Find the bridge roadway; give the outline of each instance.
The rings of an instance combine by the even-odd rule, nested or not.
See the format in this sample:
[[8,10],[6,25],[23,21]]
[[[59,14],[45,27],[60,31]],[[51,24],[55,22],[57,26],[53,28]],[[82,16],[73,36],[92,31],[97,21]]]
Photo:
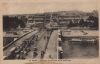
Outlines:
[[57,43],[58,33],[57,35],[58,31],[56,30],[54,31],[53,31],[49,40],[48,44],[45,55],[44,54],[44,59],[57,59],[57,55],[58,57],[57,53],[58,55],[57,50]]
[[5,50],[4,51],[4,56],[8,56],[8,55],[10,52],[9,53],[10,49],[23,43],[24,40],[28,38],[34,34],[35,34],[39,31],[32,31],[32,32],[19,39],[19,40],[15,42],[9,47]]
[[[45,38],[45,39],[43,38],[47,36],[47,32],[45,31],[40,31],[42,32],[38,33],[38,38],[39,38],[37,42],[36,40],[32,46],[31,44],[31,50],[25,58],[28,59],[40,59],[41,57],[41,51],[43,51],[45,47],[47,42],[47,38]],[[33,54],[34,50],[33,52],[34,47],[37,47],[37,53],[38,55],[34,57]]]
[[[57,59],[57,37],[58,39],[57,31],[56,30],[51,33],[47,31],[43,30],[45,31],[39,31],[41,32],[35,31],[34,31],[26,35],[18,40],[19,41],[14,42],[14,44],[13,44],[5,50],[4,49],[4,54],[6,57],[9,53],[10,49],[16,46],[17,45],[18,45],[22,44],[24,40],[30,37],[34,34],[38,34],[39,40],[37,41],[35,41],[34,45],[31,46],[31,51],[27,54],[29,55],[25,56],[25,59],[40,59],[41,57],[41,52],[42,50],[43,52],[44,50],[45,52],[44,56],[44,59]],[[37,50],[38,55],[35,57],[33,57],[33,51],[34,47],[37,47],[38,51]],[[47,39],[47,36],[51,37],[49,38],[51,39]],[[45,49],[45,47],[46,47],[47,47],[46,50],[46,52]],[[48,43],[48,44],[47,45],[47,43]]]

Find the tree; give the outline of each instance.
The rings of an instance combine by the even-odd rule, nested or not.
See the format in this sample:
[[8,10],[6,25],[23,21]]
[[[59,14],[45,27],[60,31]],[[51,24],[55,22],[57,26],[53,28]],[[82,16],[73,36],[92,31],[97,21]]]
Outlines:
[[3,27],[4,31],[8,31],[13,29],[14,31],[20,24],[21,28],[25,28],[25,22],[20,19],[19,19],[16,17],[3,16]]
[[94,21],[93,25],[91,26],[94,27],[96,29],[100,28],[99,27],[98,16],[97,17],[95,16],[89,16],[87,20],[90,21]]

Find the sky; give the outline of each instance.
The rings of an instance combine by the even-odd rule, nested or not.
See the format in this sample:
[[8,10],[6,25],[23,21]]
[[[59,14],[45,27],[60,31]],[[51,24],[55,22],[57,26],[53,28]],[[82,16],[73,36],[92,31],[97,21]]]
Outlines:
[[77,10],[82,11],[91,11],[97,9],[97,0],[27,0],[21,1],[23,0],[16,0],[18,1],[14,0],[4,0],[2,1],[3,3],[2,4],[4,9],[3,10],[3,14],[26,14],[39,13],[48,12],[63,11]]

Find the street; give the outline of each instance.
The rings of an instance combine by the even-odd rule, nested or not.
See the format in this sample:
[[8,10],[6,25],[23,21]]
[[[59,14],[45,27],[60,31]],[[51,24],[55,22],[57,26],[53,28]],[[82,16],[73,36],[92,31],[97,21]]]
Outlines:
[[[31,46],[31,50],[26,57],[26,59],[40,59],[41,57],[41,51],[43,51],[45,46],[47,42],[47,41],[48,40],[43,38],[46,37],[47,33],[46,35],[46,31],[44,31],[39,34],[37,35],[40,36],[38,41],[35,41],[35,44]],[[37,51],[38,55],[34,57],[33,54],[34,50],[33,52],[34,47],[37,47]]]
[[18,40],[19,41],[14,42],[14,44],[13,44],[8,48],[5,50],[4,51],[4,56],[8,56],[10,52],[9,52],[11,48],[16,47],[17,44],[17,46],[21,44],[22,44],[24,40],[28,38],[34,34],[38,32],[36,31],[34,31],[32,32]]
[[57,34],[57,30],[56,30],[54,31],[53,31],[48,44],[47,49],[45,54],[44,59],[57,59],[57,41],[58,35]]

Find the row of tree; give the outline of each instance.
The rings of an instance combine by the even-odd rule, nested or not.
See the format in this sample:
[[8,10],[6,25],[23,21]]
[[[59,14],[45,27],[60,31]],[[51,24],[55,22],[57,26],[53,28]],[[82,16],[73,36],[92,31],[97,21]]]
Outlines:
[[12,30],[16,30],[19,25],[21,28],[25,28],[25,24],[26,25],[24,21],[21,19],[19,19],[16,17],[3,16],[3,30],[6,31]]
[[94,29],[98,29],[99,28],[99,24],[98,17],[93,16],[89,16],[86,20],[86,21],[83,19],[82,19],[78,22],[73,21],[75,22],[71,22],[67,25],[65,26],[70,27],[90,27],[92,29],[93,28]]

